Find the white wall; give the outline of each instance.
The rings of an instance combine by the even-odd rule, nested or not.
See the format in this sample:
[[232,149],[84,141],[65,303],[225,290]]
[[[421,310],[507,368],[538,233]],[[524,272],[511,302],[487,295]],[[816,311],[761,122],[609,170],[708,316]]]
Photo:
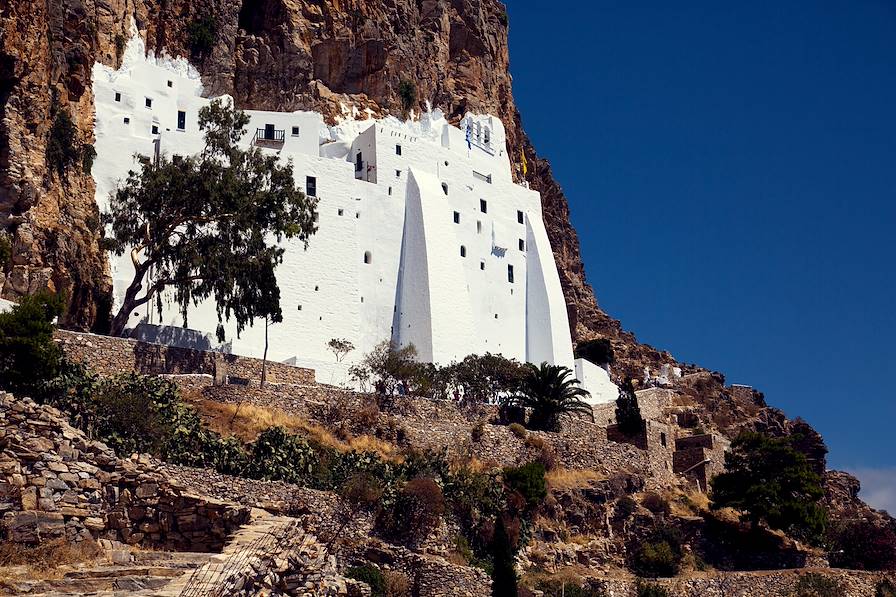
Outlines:
[[591,393],[591,397],[587,402],[593,405],[613,402],[617,400],[619,393],[619,389],[611,380],[607,371],[603,368],[585,359],[575,359],[575,375],[583,387],[584,387]]
[[[459,128],[449,125],[439,110],[424,113],[418,121],[401,122],[394,118],[359,121],[349,116],[330,128],[313,112],[284,113],[248,111],[251,121],[242,143],[248,147],[259,128],[272,124],[286,132],[283,145],[261,149],[292,161],[296,183],[304,189],[308,175],[316,178],[319,229],[306,250],[301,243],[287,240],[284,261],[277,271],[284,321],[270,328],[270,358],[315,366],[326,383],[341,383],[346,369],[383,339],[416,344],[422,358],[442,363],[471,354],[490,352],[520,359],[573,365],[569,326],[562,290],[542,219],[539,194],[513,182],[503,125],[493,116],[467,115]],[[185,155],[200,151],[204,142],[197,123],[199,109],[206,104],[198,74],[185,61],[145,57],[142,42],[136,37],[128,43],[122,68],[116,71],[98,64],[94,67],[97,155],[93,170],[100,208],[108,206],[108,195],[134,165],[134,152],[150,154],[157,138],[163,153]],[[234,324],[224,323],[236,354],[260,355],[264,346],[264,324],[260,322],[236,338]],[[207,302],[189,310],[188,325],[209,332],[218,327],[214,306]],[[131,325],[143,322],[183,325],[174,305],[167,305],[160,317],[147,307],[131,317]],[[122,295],[134,272],[128,258],[112,258],[116,298]],[[339,366],[325,345],[332,338],[348,338],[356,347]],[[363,153],[365,166],[357,179],[354,164],[357,150]],[[187,112],[186,127],[177,131],[177,111]],[[514,265],[514,283],[507,281],[507,265]],[[468,146],[464,128],[471,127],[472,144]],[[145,107],[145,97],[153,97],[152,108]],[[152,122],[158,123],[158,134],[152,134]]]

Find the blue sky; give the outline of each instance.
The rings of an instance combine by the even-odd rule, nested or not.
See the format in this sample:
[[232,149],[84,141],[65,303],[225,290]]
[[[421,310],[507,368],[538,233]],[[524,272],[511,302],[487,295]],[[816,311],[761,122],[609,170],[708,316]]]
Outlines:
[[526,128],[540,154],[549,158],[570,202],[574,224],[580,237],[587,274],[602,307],[643,341],[672,352],[678,359],[724,372],[729,382],[751,384],[791,417],[802,416],[822,432],[830,448],[829,467],[855,471],[865,483],[865,498],[896,512],[896,273],[896,4],[890,0],[695,2],[555,0],[548,4],[509,0],[511,63],[515,96]]

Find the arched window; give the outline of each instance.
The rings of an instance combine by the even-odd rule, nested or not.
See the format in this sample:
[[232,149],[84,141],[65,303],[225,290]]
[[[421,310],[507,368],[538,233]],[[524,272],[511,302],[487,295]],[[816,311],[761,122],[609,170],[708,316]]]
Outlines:
[[460,248],[460,256],[463,258],[467,257],[466,256],[466,250],[465,246],[461,245]]
[[366,251],[363,256],[363,260],[365,264],[370,264],[372,261],[372,255],[370,251]]

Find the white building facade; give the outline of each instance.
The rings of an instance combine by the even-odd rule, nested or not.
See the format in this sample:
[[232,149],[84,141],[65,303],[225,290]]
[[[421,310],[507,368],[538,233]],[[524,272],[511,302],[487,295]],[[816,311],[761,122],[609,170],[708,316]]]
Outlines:
[[[539,193],[513,182],[503,125],[495,117],[469,115],[456,127],[449,124],[438,109],[406,123],[393,118],[358,120],[355,113],[329,128],[318,113],[246,111],[251,120],[242,142],[291,161],[298,186],[318,199],[318,230],[306,248],[299,241],[285,241],[285,261],[276,269],[284,321],[269,328],[269,358],[316,369],[320,383],[347,383],[347,368],[384,339],[416,347],[420,359],[441,364],[488,352],[535,363],[545,361],[575,369],[565,299],[542,217]],[[97,64],[93,72],[96,113],[96,158],[93,169],[100,209],[107,208],[110,194],[135,165],[137,154],[191,155],[200,151],[204,140],[197,123],[199,110],[211,100],[204,98],[198,73],[183,60],[146,58],[142,41],[136,35],[128,44],[120,70]],[[224,323],[234,353],[260,357],[264,347],[264,323],[259,322],[236,338],[234,323]],[[175,305],[168,305],[160,316],[147,306],[132,315],[130,326],[143,322],[173,326],[184,325]],[[213,303],[189,309],[188,327],[211,333],[218,326]],[[122,296],[134,273],[128,256],[111,257],[115,299]],[[333,338],[347,338],[356,348],[339,364],[326,345]]]

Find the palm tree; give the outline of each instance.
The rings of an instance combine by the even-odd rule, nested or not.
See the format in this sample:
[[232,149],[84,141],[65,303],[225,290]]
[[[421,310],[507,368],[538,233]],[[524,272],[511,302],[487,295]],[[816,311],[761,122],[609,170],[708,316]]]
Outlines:
[[589,392],[578,385],[578,381],[572,375],[572,371],[567,367],[543,363],[540,366],[526,364],[527,372],[521,383],[517,394],[509,397],[504,401],[506,405],[533,409],[529,419],[529,427],[538,430],[555,431],[559,430],[561,415],[586,414],[594,422],[592,407],[585,402],[584,398],[590,396]]

